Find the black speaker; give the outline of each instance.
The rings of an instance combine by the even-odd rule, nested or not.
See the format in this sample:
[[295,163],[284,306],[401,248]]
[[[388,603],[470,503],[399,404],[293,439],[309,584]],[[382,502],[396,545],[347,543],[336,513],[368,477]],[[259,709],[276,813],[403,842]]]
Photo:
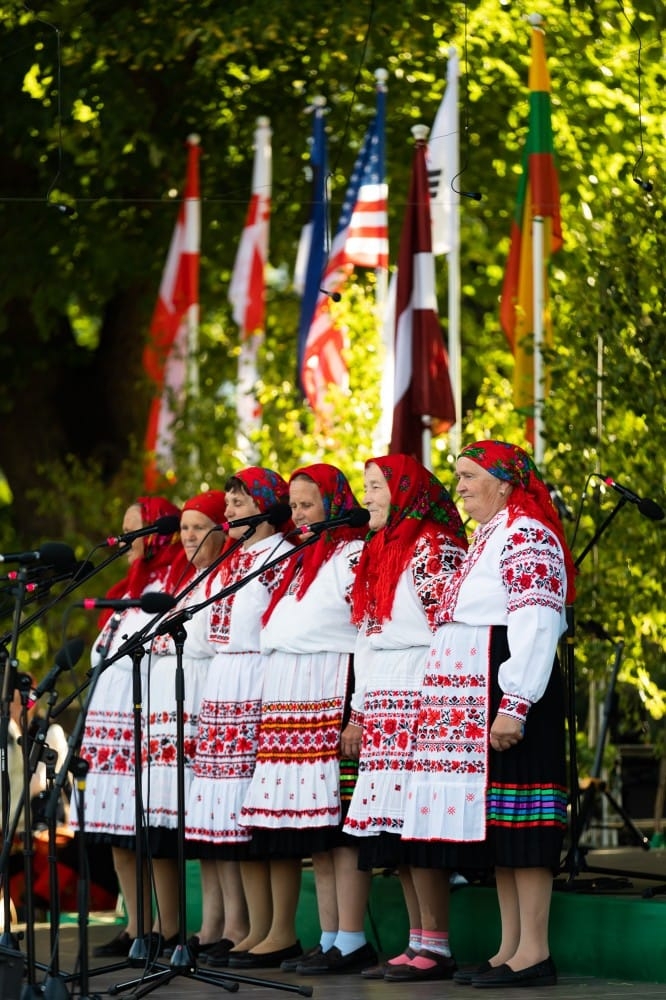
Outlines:
[[0,946],[0,999],[5,1000],[19,1000],[22,989],[22,982],[24,970],[24,955],[19,951],[14,951]]

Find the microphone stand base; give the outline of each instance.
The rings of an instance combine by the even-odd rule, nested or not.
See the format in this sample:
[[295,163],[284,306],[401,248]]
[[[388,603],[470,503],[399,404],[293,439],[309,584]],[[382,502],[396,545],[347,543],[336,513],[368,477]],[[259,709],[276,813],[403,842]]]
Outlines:
[[0,996],[5,1000],[19,1000],[24,972],[24,954],[14,949],[10,950],[3,944],[0,954]]
[[42,994],[44,1000],[69,1000],[70,995],[68,991],[64,980],[59,976],[48,975],[43,985]]

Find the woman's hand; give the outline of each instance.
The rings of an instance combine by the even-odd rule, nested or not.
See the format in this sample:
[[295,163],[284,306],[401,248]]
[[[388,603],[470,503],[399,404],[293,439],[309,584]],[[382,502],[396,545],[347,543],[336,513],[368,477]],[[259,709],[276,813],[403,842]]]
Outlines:
[[491,726],[490,733],[490,744],[493,750],[502,751],[512,748],[524,738],[524,725],[514,718],[510,716],[498,713]]
[[342,757],[355,760],[359,759],[361,746],[362,734],[362,728],[350,722],[341,734],[341,751]]

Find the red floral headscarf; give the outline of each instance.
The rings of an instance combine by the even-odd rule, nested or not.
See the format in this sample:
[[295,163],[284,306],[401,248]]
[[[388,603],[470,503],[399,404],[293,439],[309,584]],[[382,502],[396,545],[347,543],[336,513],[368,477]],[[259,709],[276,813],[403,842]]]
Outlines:
[[467,546],[465,531],[458,511],[448,492],[435,476],[413,457],[404,453],[368,459],[365,465],[376,464],[385,476],[391,495],[389,515],[386,526],[370,536],[362,554],[352,592],[352,620],[359,624],[366,614],[380,622],[390,619],[396,588],[400,577],[409,564],[420,535],[429,534],[435,542],[436,552],[447,539],[465,550]]
[[[316,541],[289,560],[280,583],[276,589],[262,620],[263,625],[268,621],[278,601],[288,590],[299,566],[300,572],[296,596],[297,600],[301,599],[315,578],[321,567],[333,554],[337,548],[352,539],[362,539],[366,533],[366,528],[353,528],[349,526],[342,526],[332,531],[324,531],[319,534]],[[290,484],[299,477],[306,477],[318,487],[322,499],[326,520],[337,518],[358,505],[347,479],[341,471],[333,465],[320,463],[295,469],[290,478]]]
[[264,513],[276,504],[288,501],[288,486],[281,476],[272,470],[260,467],[249,467],[233,474],[226,484],[227,491],[233,488],[233,480],[239,480],[259,507],[261,513]]
[[[151,534],[144,539],[144,553],[142,558],[134,561],[125,577],[110,588],[105,596],[110,599],[139,598],[150,583],[166,576],[167,569],[182,550],[177,532],[172,535]],[[149,525],[166,516],[180,516],[180,509],[170,501],[162,497],[141,496],[137,498],[134,505],[139,506],[143,526]],[[99,616],[98,622],[100,631],[113,612],[106,608]]]
[[549,492],[530,456],[518,446],[499,440],[483,440],[468,445],[462,450],[459,457],[471,460],[497,478],[510,484],[514,487],[507,499],[508,521],[509,525],[522,515],[530,517],[548,527],[560,542],[564,555],[567,583],[566,603],[571,604],[575,598],[575,581],[576,571],[571,553],[565,538],[562,524]]

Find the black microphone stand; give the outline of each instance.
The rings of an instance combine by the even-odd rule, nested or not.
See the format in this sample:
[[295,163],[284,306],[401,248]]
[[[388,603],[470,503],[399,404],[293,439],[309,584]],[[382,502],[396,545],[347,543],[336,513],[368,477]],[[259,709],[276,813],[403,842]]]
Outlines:
[[[10,708],[16,684],[16,674],[18,666],[17,650],[21,616],[27,589],[27,570],[25,566],[21,566],[18,571],[14,594],[15,600],[11,633],[0,641],[4,662],[0,699],[0,771],[1,799],[4,841],[9,851],[8,838],[9,832],[10,794],[8,764],[8,744],[10,713]],[[0,876],[3,895],[4,917],[3,933],[0,937],[0,948],[7,948],[13,952],[17,951],[19,938],[11,932],[11,904],[9,870],[7,864],[4,869],[0,869]],[[9,650],[5,649],[8,638],[11,642]]]
[[[78,880],[79,973],[78,978],[80,986],[79,1000],[99,1000],[98,995],[89,995],[88,935],[89,889],[88,867],[85,840],[85,789],[88,764],[78,756],[80,749],[87,712],[99,677],[104,667],[112,640],[123,619],[118,612],[114,612],[109,621],[105,642],[99,651],[99,659],[92,673],[87,699],[78,716],[68,742],[68,749],[65,760],[55,778],[45,811],[47,822],[52,821],[57,814],[57,807],[69,772],[73,773],[77,795],[77,813],[79,817],[78,846],[79,867]],[[96,969],[95,976],[104,970]]]
[[[183,714],[185,687],[183,656],[186,634],[184,623],[205,607],[233,593],[278,563],[285,560],[316,540],[315,534],[298,546],[294,546],[205,601],[169,616],[152,638],[167,633],[172,636],[176,650],[175,696],[176,702],[177,830],[177,857],[179,892],[179,940],[170,958],[170,964],[144,976],[140,979],[114,985],[107,990],[111,996],[133,988],[132,997],[137,1000],[177,977],[183,976],[223,988],[230,992],[237,992],[240,983],[270,987],[309,997],[313,992],[311,987],[252,977],[240,976],[222,971],[216,972],[203,972],[197,968],[196,960],[186,940],[187,913],[185,839],[185,800],[184,719]],[[247,540],[255,530],[251,525],[240,542]]]
[[[49,925],[50,959],[43,987],[44,1000],[60,1000],[68,995],[60,970],[59,947],[60,899],[57,848],[57,817],[52,817],[47,822],[49,879],[49,893],[50,921]],[[46,768],[46,798],[50,796],[55,778],[57,761],[57,752],[43,743],[39,756]],[[55,689],[50,694],[49,709],[57,696]],[[45,732],[48,732],[48,714],[47,712]]]
[[[26,674],[19,682],[22,703],[21,736],[23,767],[23,787],[12,820],[12,825],[0,856],[0,870],[4,870],[9,861],[9,856],[20,818],[27,804],[25,823],[25,834],[26,846],[24,850],[26,925],[28,929],[29,955],[34,954],[34,929],[33,868],[34,850],[27,847],[28,841],[32,846],[33,840],[31,810],[30,781],[40,761],[46,766],[47,792],[51,789],[57,761],[57,753],[45,742],[49,726],[49,708],[45,716],[40,716],[36,731],[30,736],[27,712],[31,680]],[[50,919],[50,964],[45,966],[30,960],[28,978],[30,989],[52,1000],[65,995],[59,972],[58,943],[59,912],[59,891],[57,869],[57,842],[56,819],[47,823],[48,845]],[[47,977],[42,988],[34,987],[34,970],[37,966],[47,971]],[[57,695],[53,689],[50,693],[50,706]],[[28,823],[31,827],[28,837]]]
[[[133,735],[135,807],[135,847],[137,907],[137,925],[140,931],[132,944],[126,961],[96,967],[90,974],[95,976],[131,966],[140,967],[153,960],[142,932],[145,914],[144,903],[144,868],[147,855],[143,819],[141,776],[142,734],[142,688],[140,664],[145,652],[144,644],[151,629],[167,612],[162,612],[125,641],[113,655],[102,658],[99,663],[95,683],[103,671],[122,656],[132,655]],[[52,715],[55,719],[60,714],[90,686],[94,670],[90,670],[86,679],[79,687],[53,709]],[[223,552],[216,560],[178,595],[177,599],[183,597],[242,543],[243,538]],[[82,716],[84,723],[92,695],[92,690]],[[106,648],[110,648],[112,636]]]
[[[139,630],[125,641],[108,660],[105,666],[110,666],[119,659],[127,655],[132,655],[137,645],[152,641],[154,637],[160,633],[153,630],[158,624],[170,612],[164,611],[156,615]],[[237,540],[216,557],[210,565],[192,580],[180,591],[173,595],[175,602],[179,603],[222,563],[234,553],[255,531],[255,527],[250,527],[243,537]]]
[[[580,888],[581,884],[576,877],[583,872],[618,877],[624,880],[628,877],[650,880],[654,879],[654,873],[622,871],[618,869],[588,865],[586,857],[587,848],[580,845],[580,839],[585,829],[586,813],[582,812],[582,822],[579,806],[580,787],[577,763],[576,732],[576,710],[574,644],[575,628],[573,606],[567,606],[567,630],[565,634],[565,645],[564,660],[566,664],[567,719],[569,743],[570,819],[570,846],[559,870],[567,875],[567,880],[558,887],[570,890]],[[619,512],[628,503],[628,498],[623,494],[613,509],[598,527],[582,551],[573,562],[577,569]],[[641,839],[640,846],[649,850],[649,840],[636,831]]]
[[[16,635],[18,636],[43,617],[55,606],[67,597],[85,581],[86,582],[103,570],[120,556],[126,554],[130,546],[126,545],[113,553],[90,573],[79,579],[75,576],[71,583],[59,594],[42,607],[15,626]],[[11,633],[6,633],[0,639],[0,644],[4,644],[9,640]]]
[[151,639],[171,631],[174,622],[183,623],[189,620],[197,613],[211,604],[231,596],[253,579],[272,568],[287,558],[296,554],[316,541],[319,534],[311,534],[306,540],[285,551],[241,579],[217,592],[202,602],[171,615],[155,632]]

